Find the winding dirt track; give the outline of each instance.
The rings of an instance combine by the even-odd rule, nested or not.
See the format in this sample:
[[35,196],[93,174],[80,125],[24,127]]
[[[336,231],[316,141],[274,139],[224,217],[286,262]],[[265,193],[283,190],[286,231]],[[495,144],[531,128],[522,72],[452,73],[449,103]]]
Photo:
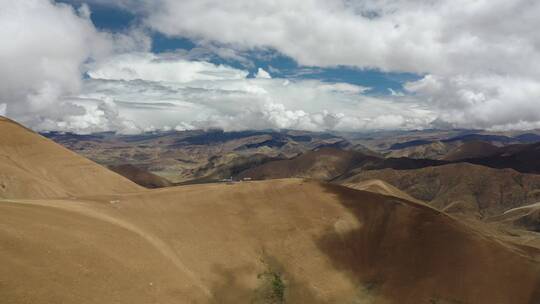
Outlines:
[[100,212],[93,209],[91,205],[87,203],[67,200],[68,201],[46,201],[36,200],[30,201],[16,200],[4,201],[4,203],[24,204],[36,206],[40,206],[50,208],[55,208],[76,213],[80,216],[88,217],[102,221],[127,230],[137,235],[149,243],[148,244],[165,257],[170,260],[175,267],[182,273],[189,277],[194,286],[195,286],[210,297],[211,293],[208,288],[201,283],[196,275],[183,263],[178,255],[179,253],[174,251],[173,249],[156,236],[141,229],[128,221],[123,219],[120,217],[114,217],[104,212]]

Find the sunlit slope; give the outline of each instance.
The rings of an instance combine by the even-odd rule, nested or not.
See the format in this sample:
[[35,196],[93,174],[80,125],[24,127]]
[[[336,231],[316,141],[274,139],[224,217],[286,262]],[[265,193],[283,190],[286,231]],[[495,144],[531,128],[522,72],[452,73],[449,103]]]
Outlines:
[[66,149],[10,120],[0,117],[0,198],[40,198],[83,195],[87,194],[137,191],[142,188],[132,182]]
[[425,205],[427,204],[423,202],[414,198],[408,194],[389,184],[381,180],[375,179],[369,180],[364,180],[356,182],[347,182],[341,183],[341,185],[354,189],[367,191],[384,195],[392,196],[420,204]]
[[540,298],[540,272],[537,264],[498,242],[480,235],[444,214],[427,207],[392,197],[299,179],[289,179],[231,184],[214,184],[166,188],[126,195],[84,197],[84,201],[65,200],[9,201],[0,202],[0,257],[4,265],[0,269],[0,298],[9,303],[272,303],[268,295],[274,294],[268,273],[277,275],[284,284],[286,303],[416,303],[536,303]]

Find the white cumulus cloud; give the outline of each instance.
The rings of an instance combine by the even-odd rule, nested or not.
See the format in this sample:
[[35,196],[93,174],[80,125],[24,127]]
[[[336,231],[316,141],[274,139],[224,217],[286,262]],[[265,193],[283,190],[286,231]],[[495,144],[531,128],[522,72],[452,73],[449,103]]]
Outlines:
[[[489,128],[501,128],[505,126],[536,126],[540,121],[536,114],[540,96],[535,88],[540,86],[540,36],[536,33],[540,25],[540,2],[527,0],[444,0],[438,1],[424,0],[406,1],[384,0],[335,1],[313,0],[291,1],[287,0],[265,1],[237,0],[226,1],[212,0],[161,0],[156,2],[148,0],[136,6],[145,12],[145,25],[170,36],[180,36],[206,42],[211,41],[235,47],[239,50],[271,48],[291,57],[301,65],[322,67],[349,66],[395,72],[405,71],[427,76],[416,84],[409,84],[410,91],[440,116],[440,120],[462,127],[473,126]],[[425,86],[435,78],[441,88]],[[124,7],[135,7],[124,2]]]
[[71,102],[64,97],[78,93],[82,85],[82,75],[86,63],[98,61],[117,51],[148,48],[149,42],[142,33],[120,33],[114,34],[97,31],[89,18],[90,11],[88,7],[83,5],[77,11],[71,5],[59,4],[46,0],[34,0],[16,1],[0,0],[0,70],[0,74],[5,76],[0,83],[0,104],[4,104],[4,114],[32,127],[38,128],[50,125],[69,125],[68,119],[73,121],[88,115],[85,108]]
[[[196,61],[186,61],[181,58],[172,59],[168,53],[160,56],[149,54],[138,54],[135,62],[132,55],[111,57],[104,67],[128,67],[130,72],[117,68],[105,73],[102,66],[96,66],[87,73],[92,77],[85,82],[82,92],[78,96],[81,106],[87,99],[91,104],[96,100],[102,100],[106,97],[113,99],[118,108],[119,116],[124,120],[137,122],[140,129],[155,128],[161,129],[167,126],[176,126],[176,129],[187,129],[216,127],[228,130],[278,128],[300,129],[317,131],[335,129],[343,130],[427,127],[434,116],[429,110],[413,102],[379,98],[362,95],[369,88],[343,83],[326,83],[316,80],[298,80],[292,81],[276,78],[246,78],[248,71]],[[167,59],[166,64],[161,64],[163,57]],[[151,74],[147,69],[151,66]]]
[[202,61],[189,61],[182,59],[174,58],[170,58],[149,53],[129,53],[113,57],[101,62],[89,71],[88,75],[95,79],[105,79],[128,80],[142,79],[150,81],[177,82],[188,82],[196,80],[244,79],[248,74],[247,72],[222,65],[216,65]]
[[265,70],[261,68],[258,68],[258,70],[255,76],[256,78],[263,79],[270,79],[272,78],[270,74]]

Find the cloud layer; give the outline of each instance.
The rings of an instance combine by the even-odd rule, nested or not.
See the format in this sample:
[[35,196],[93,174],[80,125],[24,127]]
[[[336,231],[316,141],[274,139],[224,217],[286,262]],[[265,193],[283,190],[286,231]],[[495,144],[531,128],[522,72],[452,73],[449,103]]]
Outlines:
[[188,0],[184,1],[162,0],[147,13],[146,22],[150,27],[169,35],[187,36],[196,39],[214,41],[246,49],[270,47],[290,56],[304,65],[321,67],[343,65],[392,71],[402,71],[425,74],[426,78],[407,86],[417,99],[439,113],[439,119],[457,127],[502,128],[537,127],[540,123],[540,93],[540,36],[536,34],[540,24],[540,2],[527,0],[506,1],[498,0],[397,1],[392,0],[336,1],[311,0],[295,1],[280,0],[254,3],[248,0],[219,1],[209,0]]
[[[151,128],[175,127],[180,128],[221,127],[226,129],[275,128],[357,130],[387,128],[419,128],[439,126],[498,129],[527,129],[540,127],[540,37],[537,33],[540,23],[540,2],[527,0],[504,1],[500,0],[404,1],[392,0],[334,1],[312,0],[291,1],[211,0],[104,0],[73,1],[74,6],[43,0],[10,1],[0,0],[0,39],[4,42],[0,46],[0,74],[7,75],[0,84],[0,112],[39,130],[52,129],[86,132],[109,130],[136,132]],[[258,69],[252,79],[245,70],[208,63],[208,52],[239,62],[246,60],[240,54],[247,52],[264,52],[270,49],[285,54],[304,66],[323,67],[348,66],[394,72],[410,72],[423,75],[422,79],[405,84],[403,92],[393,92],[387,96],[370,96],[366,88],[345,83],[325,83],[315,80],[289,80],[272,77],[272,70]],[[91,11],[83,2],[113,5],[133,12],[138,18],[137,26],[120,33],[110,33],[97,30],[90,20]],[[151,54],[148,31],[157,31],[171,37],[188,37],[202,48],[163,54]]]
[[404,71],[421,73],[450,74],[484,71],[507,73],[511,71],[537,76],[540,70],[539,51],[540,37],[534,34],[540,23],[540,3],[528,0],[507,1],[503,0],[481,0],[477,1],[461,0],[433,1],[423,0],[407,1],[385,0],[341,1],[308,0],[294,1],[283,0],[267,1],[233,0],[229,1],[207,0],[160,0],[147,2],[146,23],[151,27],[166,34],[220,42],[244,48],[270,47],[296,59],[300,64],[314,66],[331,66],[342,65],[377,68],[390,71]]
[[[411,128],[419,126],[427,126],[434,117],[425,109],[414,103],[400,102],[369,97],[361,94],[368,88],[342,83],[325,83],[315,80],[298,80],[272,79],[269,73],[260,68],[255,78],[247,78],[247,72],[229,67],[171,57],[170,55],[158,56],[146,53],[115,56],[87,72],[92,78],[85,82],[78,104],[83,105],[86,100],[91,103],[104,98],[112,98],[116,103],[125,120],[136,121],[143,129],[154,127],[202,128],[217,127],[229,130],[279,128],[300,129],[317,131],[330,129],[341,130],[353,130],[371,128]],[[170,73],[171,67],[182,67],[179,73]]]

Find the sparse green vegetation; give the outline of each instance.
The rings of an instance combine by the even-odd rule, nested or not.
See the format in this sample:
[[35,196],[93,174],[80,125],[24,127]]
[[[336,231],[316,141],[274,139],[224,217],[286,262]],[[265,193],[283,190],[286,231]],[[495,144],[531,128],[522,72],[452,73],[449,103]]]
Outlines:
[[270,282],[271,286],[271,292],[270,296],[272,301],[278,303],[284,303],[285,284],[281,278],[281,274],[273,272],[269,272],[269,273],[264,274],[269,277]]
[[285,304],[285,294],[286,286],[282,273],[275,268],[270,265],[271,264],[264,259],[261,259],[261,261],[265,266],[265,270],[257,275],[257,278],[262,282],[256,293],[255,299],[252,303],[279,304]]

